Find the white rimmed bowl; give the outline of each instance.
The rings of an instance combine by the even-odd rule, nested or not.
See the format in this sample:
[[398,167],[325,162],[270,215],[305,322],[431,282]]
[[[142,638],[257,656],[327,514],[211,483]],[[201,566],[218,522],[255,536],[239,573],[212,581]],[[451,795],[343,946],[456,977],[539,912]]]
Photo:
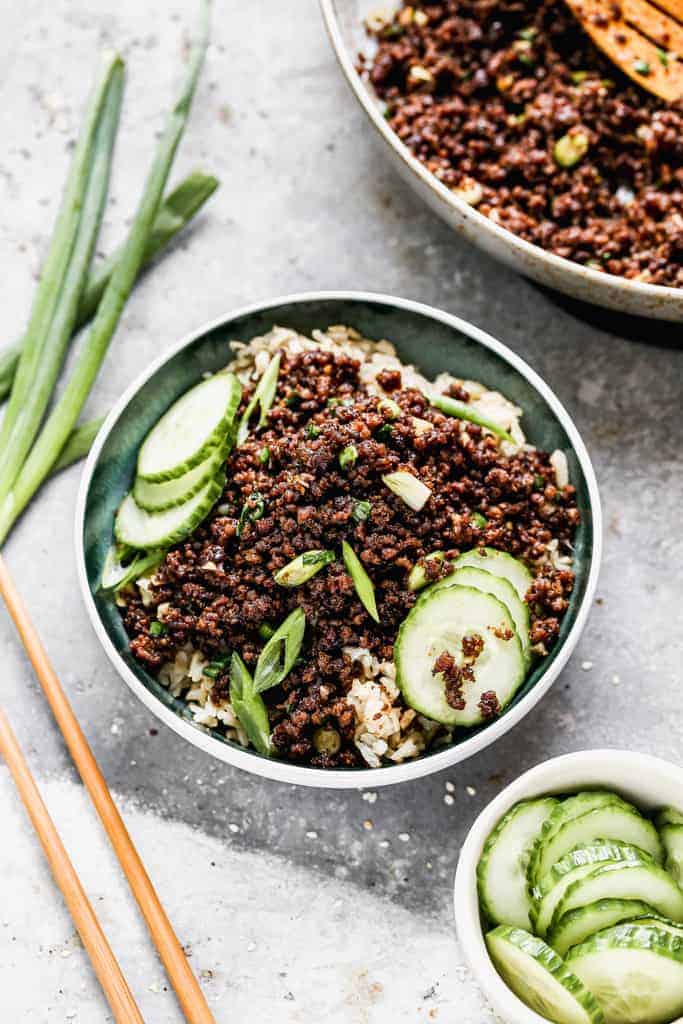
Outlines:
[[541,284],[583,301],[630,314],[671,321],[683,321],[683,289],[647,284],[604,273],[546,252],[539,246],[527,242],[495,223],[459,198],[433,175],[400,140],[383,116],[383,105],[356,70],[357,53],[372,50],[372,42],[364,31],[364,18],[379,7],[396,6],[389,1],[380,4],[375,0],[319,0],[323,17],[337,59],[354,94],[380,138],[387,154],[399,174],[426,203],[459,234],[492,256]]
[[[416,778],[446,768],[486,748],[518,722],[537,704],[559,675],[577,643],[592,603],[601,559],[602,533],[600,501],[595,477],[587,451],[571,418],[548,386],[520,357],[483,331],[443,311],[403,299],[368,293],[326,292],[284,297],[234,311],[182,339],[141,374],[115,405],[98,435],[83,472],[76,514],[76,554],[80,586],[93,627],[110,661],[133,692],[160,720],[197,747],[230,764],[278,781],[321,787],[351,788],[386,785]],[[102,567],[111,539],[115,511],[132,482],[138,448],[151,427],[174,400],[202,376],[223,367],[230,357],[228,340],[246,341],[278,324],[305,332],[341,323],[355,327],[367,337],[391,339],[404,361],[416,363],[430,377],[444,370],[469,379],[478,379],[506,394],[524,410],[523,424],[530,441],[547,450],[562,449],[568,458],[570,478],[575,485],[582,518],[575,545],[576,584],[556,648],[534,671],[501,717],[476,730],[465,731],[452,746],[427,753],[417,760],[375,769],[325,770],[269,759],[228,741],[219,731],[195,724],[185,702],[175,699],[131,657],[121,619],[112,601],[98,593]]]
[[548,1024],[548,1020],[526,1006],[509,988],[494,967],[485,945],[478,904],[476,869],[486,839],[499,820],[519,801],[544,795],[567,794],[588,788],[612,789],[645,812],[664,805],[680,805],[683,792],[683,768],[654,756],[622,750],[603,749],[576,752],[546,761],[529,770],[504,789],[479,815],[469,832],[460,852],[454,887],[454,909],[457,934],[464,955],[481,989],[495,1012],[508,1024]]

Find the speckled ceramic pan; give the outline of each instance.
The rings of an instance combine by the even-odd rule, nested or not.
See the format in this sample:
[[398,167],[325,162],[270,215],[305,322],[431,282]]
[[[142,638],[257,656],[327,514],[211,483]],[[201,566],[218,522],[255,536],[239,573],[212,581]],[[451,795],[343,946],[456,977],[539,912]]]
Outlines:
[[396,5],[390,0],[320,0],[322,12],[332,44],[342,69],[354,93],[380,137],[387,153],[400,174],[420,197],[457,232],[491,255],[538,282],[581,300],[631,314],[666,320],[683,321],[683,290],[631,281],[591,269],[549,253],[502,228],[457,197],[417,160],[398,138],[383,117],[382,105],[356,71],[355,62],[360,51],[368,52],[373,46],[363,27],[364,17],[375,8]]
[[[83,473],[76,518],[76,550],[80,584],[91,621],[108,657],[124,681],[158,718],[191,743],[222,760],[252,772],[284,782],[331,787],[379,786],[412,779],[452,766],[488,746],[522,719],[550,688],[573,651],[588,615],[597,580],[601,550],[601,517],[599,496],[591,462],[572,420],[547,385],[518,356],[490,336],[452,315],[408,300],[363,293],[316,293],[277,299],[229,314],[179,342],[141,374],[116,404],[99,433]],[[138,449],[148,431],[175,399],[200,379],[202,373],[216,371],[229,361],[229,340],[246,341],[278,324],[305,333],[339,323],[352,326],[371,339],[391,339],[403,361],[415,363],[430,378],[445,370],[501,391],[523,409],[523,429],[531,442],[547,450],[562,449],[567,456],[571,482],[575,484],[582,518],[575,545],[576,584],[558,642],[549,657],[537,666],[501,717],[477,729],[461,730],[450,746],[405,763],[375,769],[323,770],[262,757],[227,740],[219,731],[195,724],[185,702],[174,698],[132,658],[120,616],[112,600],[97,592],[105,555],[112,541],[114,514],[133,479]]]

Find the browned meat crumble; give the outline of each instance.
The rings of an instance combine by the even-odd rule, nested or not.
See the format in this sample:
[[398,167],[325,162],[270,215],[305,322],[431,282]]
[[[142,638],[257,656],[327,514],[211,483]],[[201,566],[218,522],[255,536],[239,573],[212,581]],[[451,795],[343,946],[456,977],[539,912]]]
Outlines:
[[562,0],[449,0],[416,3],[410,0],[378,34],[379,50],[363,64],[378,95],[387,102],[387,119],[401,140],[440,180],[501,226],[554,254],[616,275],[660,285],[683,286],[683,101],[669,107],[631,82],[599,52]]
[[[489,545],[533,562],[543,556],[550,541],[571,542],[579,519],[573,486],[558,489],[548,453],[523,449],[511,457],[503,456],[497,439],[476,426],[442,415],[416,390],[404,388],[392,377],[392,397],[402,411],[396,420],[359,381],[359,363],[345,354],[320,351],[283,355],[276,398],[266,428],[251,436],[227,459],[227,482],[221,500],[193,537],[169,550],[152,583],[153,604],[145,608],[137,590],[131,591],[123,613],[134,657],[154,673],[188,642],[212,659],[236,649],[252,670],[264,643],[258,630],[265,622],[276,627],[298,605],[304,610],[308,625],[303,655],[281,687],[265,692],[278,757],[325,767],[362,765],[354,740],[354,711],[344,698],[357,672],[342,651],[345,646],[366,648],[381,661],[392,659],[396,630],[416,600],[405,584],[412,565],[437,548],[452,556],[478,545]],[[287,589],[275,583],[272,575],[299,554],[314,549],[340,550],[342,539],[351,544],[374,583],[380,620],[378,625],[366,613],[340,557],[302,586]],[[530,606],[535,642],[552,647],[573,585],[572,572],[543,568],[535,580]],[[409,466],[433,492],[421,512],[413,512],[381,482],[381,475]],[[331,727],[341,736],[338,750],[316,749],[313,735]],[[338,453],[352,442],[358,451],[355,463],[341,470]],[[217,701],[229,694],[227,667],[212,684]],[[149,631],[160,604],[165,604],[161,636]],[[368,519],[353,517],[359,501],[371,503]],[[260,519],[242,516],[245,505],[257,510]],[[432,429],[419,428],[412,417],[432,423]],[[475,511],[487,521],[479,527],[472,518]],[[476,643],[468,648],[470,658],[476,657]],[[254,388],[246,387],[243,408]]]

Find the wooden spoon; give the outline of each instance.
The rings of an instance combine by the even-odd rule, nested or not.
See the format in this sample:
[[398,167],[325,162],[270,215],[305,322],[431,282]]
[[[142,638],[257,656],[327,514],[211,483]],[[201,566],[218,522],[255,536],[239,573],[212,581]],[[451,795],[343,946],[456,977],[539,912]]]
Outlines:
[[624,73],[646,90],[669,103],[675,102],[683,96],[683,4],[683,0],[657,0],[657,5],[647,0],[565,0],[569,7],[596,44]]

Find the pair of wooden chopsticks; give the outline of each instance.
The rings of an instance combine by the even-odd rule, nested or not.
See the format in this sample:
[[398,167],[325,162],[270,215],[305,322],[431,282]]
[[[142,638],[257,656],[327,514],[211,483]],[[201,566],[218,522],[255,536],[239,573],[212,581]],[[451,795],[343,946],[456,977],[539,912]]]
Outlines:
[[[0,555],[0,591],[15,625],[75,764],[87,789],[133,892],[185,1016],[189,1024],[216,1024],[213,1016],[130,836],[110,794],[108,787],[3,560]],[[43,846],[47,858],[118,1024],[143,1024],[143,1019],[43,801],[4,713],[0,709],[0,750],[7,763],[20,795]]]

